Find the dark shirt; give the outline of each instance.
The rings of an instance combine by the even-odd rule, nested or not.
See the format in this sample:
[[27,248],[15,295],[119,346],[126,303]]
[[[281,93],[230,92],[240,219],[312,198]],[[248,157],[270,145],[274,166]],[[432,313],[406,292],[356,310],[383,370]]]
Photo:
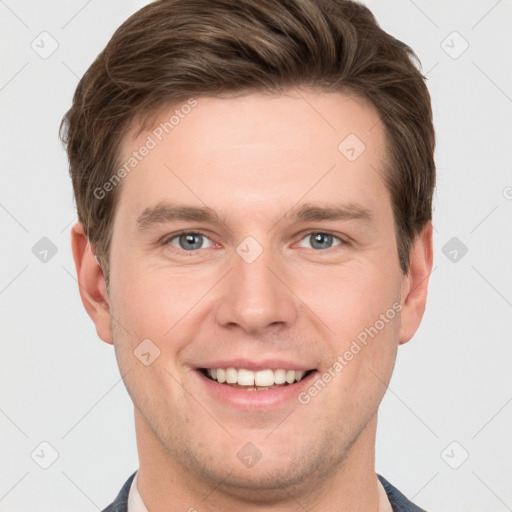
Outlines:
[[[412,503],[397,489],[389,483],[386,479],[379,475],[377,475],[385,490],[394,512],[427,512]],[[131,484],[136,472],[131,475],[122,488],[114,502],[102,512],[127,512],[128,497]]]

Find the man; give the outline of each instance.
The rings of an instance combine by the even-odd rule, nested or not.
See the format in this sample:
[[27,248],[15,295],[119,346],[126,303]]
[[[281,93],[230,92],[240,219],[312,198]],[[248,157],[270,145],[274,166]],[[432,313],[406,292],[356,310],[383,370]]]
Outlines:
[[63,124],[79,218],[72,230],[72,245],[83,303],[102,340],[113,345],[123,380],[133,402],[140,465],[107,511],[292,511],[421,511],[375,471],[375,443],[378,408],[391,376],[398,346],[412,339],[424,313],[432,256],[431,204],[435,181],[434,138],[430,97],[423,78],[411,59],[413,50],[380,29],[368,9],[354,2],[329,0],[167,0],[150,3],[123,24],[81,80]]

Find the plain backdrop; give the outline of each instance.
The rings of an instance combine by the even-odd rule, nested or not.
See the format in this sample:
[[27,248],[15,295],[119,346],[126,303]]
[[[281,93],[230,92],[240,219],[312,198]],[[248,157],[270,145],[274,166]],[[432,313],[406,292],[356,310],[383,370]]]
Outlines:
[[[512,397],[511,288],[512,138],[512,1],[375,0],[367,2],[383,28],[414,48],[420,58],[432,96],[437,134],[438,187],[435,198],[435,269],[431,278],[429,302],[423,323],[413,341],[400,348],[394,375],[380,410],[375,469],[419,505],[433,512],[512,511]],[[133,421],[133,407],[120,378],[112,347],[100,341],[80,301],[70,248],[69,228],[76,218],[65,153],[58,140],[59,122],[70,104],[77,82],[123,20],[147,2],[132,0],[74,0],[70,1],[0,0],[2,62],[0,80],[1,165],[0,218],[2,232],[0,290],[2,319],[0,428],[1,436],[0,510],[7,512],[96,512],[111,502],[128,476],[138,467]]]

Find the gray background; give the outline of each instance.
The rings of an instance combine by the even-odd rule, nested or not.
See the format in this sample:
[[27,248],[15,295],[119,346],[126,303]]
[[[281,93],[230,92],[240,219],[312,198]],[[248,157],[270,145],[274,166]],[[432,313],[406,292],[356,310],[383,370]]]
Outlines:
[[[511,170],[512,92],[512,0],[449,1],[367,1],[384,29],[412,46],[420,57],[433,99],[437,137],[438,188],[435,199],[435,269],[431,278],[429,302],[423,324],[413,341],[400,348],[396,369],[380,411],[376,470],[422,507],[432,511],[512,511],[512,428],[511,249],[512,174]],[[0,220],[2,230],[0,292],[2,317],[0,429],[2,441],[0,511],[59,511],[94,512],[111,502],[128,476],[138,467],[131,402],[121,382],[112,347],[100,341],[79,300],[69,241],[69,229],[76,217],[65,155],[56,136],[60,119],[69,106],[76,83],[122,21],[146,2],[119,0],[28,1],[0,0],[2,63],[0,80],[2,184],[0,194]]]

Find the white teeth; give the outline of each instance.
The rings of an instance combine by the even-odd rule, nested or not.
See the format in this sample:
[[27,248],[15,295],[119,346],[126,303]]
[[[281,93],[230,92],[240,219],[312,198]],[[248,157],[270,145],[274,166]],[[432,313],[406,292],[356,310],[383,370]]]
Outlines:
[[237,382],[239,385],[246,386],[254,386],[255,378],[254,372],[249,370],[243,369],[239,369],[238,372],[238,377]]
[[292,384],[295,380],[295,371],[293,370],[288,370],[286,373],[286,381],[288,384]]
[[256,386],[263,387],[272,386],[274,383],[274,373],[272,370],[268,369],[269,370],[264,370],[255,372],[255,382]]
[[225,372],[226,374],[226,383],[231,384],[236,384],[237,382],[238,377],[238,373],[236,369],[234,368],[227,368]]
[[274,378],[275,384],[284,384],[286,381],[286,370],[282,369],[279,369],[274,371]]
[[305,371],[278,369],[277,370],[267,369],[254,372],[250,370],[242,368],[238,369],[232,367],[227,369],[219,368],[210,368],[206,369],[208,376],[220,383],[235,384],[242,386],[264,388],[268,388],[272,386],[286,383],[290,384],[301,381],[306,373]]

